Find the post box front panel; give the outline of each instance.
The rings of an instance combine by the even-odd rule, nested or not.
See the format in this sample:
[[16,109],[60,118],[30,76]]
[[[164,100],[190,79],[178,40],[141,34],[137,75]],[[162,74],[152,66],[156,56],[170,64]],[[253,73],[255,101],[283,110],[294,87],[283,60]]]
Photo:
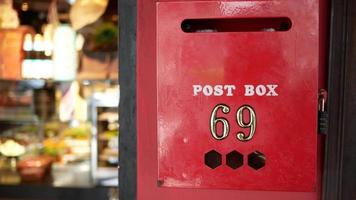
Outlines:
[[[250,190],[299,191],[316,191],[317,132],[317,91],[318,69],[318,3],[310,0],[302,1],[286,0],[284,1],[251,1],[221,2],[210,1],[200,2],[157,2],[157,104],[158,170],[158,185],[163,187],[210,188]],[[259,29],[260,20],[266,20],[274,27],[273,23],[286,19],[290,20],[289,28],[281,31],[266,27]],[[184,25],[185,20],[193,20],[193,24]],[[258,25],[247,25],[254,22]],[[236,23],[241,28],[235,28]]]

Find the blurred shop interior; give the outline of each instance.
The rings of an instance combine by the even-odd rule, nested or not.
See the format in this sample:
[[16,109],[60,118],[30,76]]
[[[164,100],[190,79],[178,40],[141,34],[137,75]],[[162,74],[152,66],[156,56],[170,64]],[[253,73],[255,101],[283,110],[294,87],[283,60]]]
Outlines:
[[118,171],[119,166],[118,157],[118,106],[119,102],[118,67],[118,9],[117,0],[0,0],[0,186],[8,186],[19,187],[23,185],[32,185],[63,188],[90,188],[99,187],[108,188],[108,198],[117,199]]

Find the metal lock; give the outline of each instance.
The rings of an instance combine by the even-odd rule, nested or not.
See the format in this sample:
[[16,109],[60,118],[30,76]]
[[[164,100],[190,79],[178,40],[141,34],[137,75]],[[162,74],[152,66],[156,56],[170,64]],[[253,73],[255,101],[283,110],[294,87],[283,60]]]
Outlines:
[[318,104],[318,133],[321,134],[327,134],[328,126],[328,113],[325,108],[325,106],[327,98],[327,94],[326,90],[322,89],[319,91]]

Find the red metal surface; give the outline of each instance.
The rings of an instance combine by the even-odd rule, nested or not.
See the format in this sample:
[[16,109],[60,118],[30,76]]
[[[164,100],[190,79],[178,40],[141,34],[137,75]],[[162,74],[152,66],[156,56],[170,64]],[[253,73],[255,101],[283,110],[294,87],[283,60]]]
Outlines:
[[[176,200],[180,199],[191,200],[201,199],[218,200],[222,199],[227,200],[259,200],[263,199],[274,200],[315,200],[321,198],[315,191],[311,192],[292,192],[288,191],[284,192],[264,191],[249,191],[233,188],[237,190],[222,190],[217,188],[203,189],[192,189],[194,188],[181,189],[169,187],[161,187],[157,185],[159,171],[158,170],[158,161],[157,150],[159,146],[157,143],[157,134],[159,126],[157,126],[157,101],[157,75],[161,76],[157,70],[156,52],[160,50],[156,48],[157,37],[156,33],[156,21],[162,20],[157,17],[157,12],[156,1],[152,0],[138,0],[138,9],[137,58],[137,119],[138,125],[137,129],[138,137],[138,177],[137,200],[163,199],[168,200]],[[292,10],[293,16],[302,17],[306,22],[317,15],[317,6],[315,1],[295,1],[295,7],[301,9]],[[236,136],[237,127],[233,120],[231,122],[232,126],[229,138],[223,142],[227,144],[230,139],[234,149],[235,148],[240,151],[241,142],[233,140]],[[296,30],[299,40],[294,42],[293,45],[299,46],[306,43],[305,38],[301,35],[304,30]],[[198,130],[197,125],[200,123],[205,123],[203,128],[209,131],[208,127],[209,123],[206,118],[196,124],[190,132],[193,136]],[[183,8],[177,4],[175,8],[171,10],[173,16],[177,12],[187,10],[200,9],[198,8]],[[262,137],[259,129],[262,122],[258,122],[256,134],[254,140],[262,140],[257,138]],[[299,57],[309,60],[311,56],[309,52],[300,52]],[[193,104],[190,108],[195,109],[199,112],[211,112],[211,108],[204,110],[198,109],[198,104]],[[177,150],[173,160],[174,161],[182,158],[181,153],[186,152],[183,147],[182,152]],[[300,103],[309,99],[301,99],[298,92],[294,103]],[[239,104],[234,102],[231,106],[230,116],[238,109],[234,106]],[[236,172],[247,171],[246,160],[245,165],[241,168],[237,169]],[[297,120],[303,120],[304,116],[300,117],[301,113],[293,114]],[[261,97],[260,100],[256,99],[252,101],[271,101],[265,97]],[[161,34],[169,30],[170,24],[167,24],[167,29],[160,30]],[[276,54],[283,52],[285,49],[276,49]],[[316,48],[317,42],[315,45],[310,44],[306,45],[311,48]],[[262,75],[256,77],[256,81],[263,80]],[[170,87],[176,87],[183,88],[182,83]],[[276,115],[276,111],[272,110],[270,116],[272,117]],[[267,57],[263,56],[257,58],[253,57],[253,61]],[[178,174],[174,168],[171,168],[172,174]],[[267,157],[267,162],[266,166],[270,164],[270,157]],[[220,166],[221,170],[227,170],[226,166]],[[209,76],[219,75],[215,71]],[[256,107],[256,110],[259,120],[261,117]],[[230,174],[228,173],[221,175],[227,178]],[[179,96],[185,93],[181,88]],[[199,155],[201,163],[203,160],[202,155]],[[174,145],[167,140],[167,145]],[[187,160],[188,155],[185,155],[183,160]],[[288,43],[287,51],[291,51]],[[205,49],[195,49],[195,51],[201,51]],[[215,1],[200,1],[213,3]],[[212,13],[202,13],[206,16]],[[284,112],[284,117],[290,116]],[[295,26],[294,21],[291,32]],[[158,97],[165,94],[159,93]],[[244,2],[247,5],[252,2]],[[178,35],[172,35],[174,39]],[[279,95],[285,94],[279,91]],[[271,12],[268,8],[264,10]],[[203,60],[209,58],[207,55]],[[234,46],[231,43],[230,49]],[[251,1],[255,3],[261,1]],[[202,66],[197,66],[199,70]],[[297,127],[299,131],[301,125]],[[254,180],[259,179],[254,176]],[[248,151],[247,146],[244,150]],[[281,11],[282,14],[287,11]],[[173,77],[180,74],[174,74]],[[241,79],[235,82],[241,82]],[[173,104],[173,101],[167,103]],[[281,154],[284,152],[275,152]],[[178,2],[184,3],[183,0]],[[291,0],[289,3],[294,4]],[[267,142],[272,140],[266,139]],[[218,116],[222,116],[220,112]],[[176,17],[179,17],[178,12]],[[299,56],[296,53],[295,57]],[[193,112],[189,111],[190,115]],[[305,148],[300,145],[300,148]],[[197,173],[198,177],[201,174]],[[295,191],[295,188],[290,191]],[[288,1],[281,1],[285,3]],[[293,151],[290,149],[286,151]],[[281,16],[280,14],[275,16]],[[305,87],[308,87],[305,83]],[[225,98],[219,98],[224,100]],[[314,135],[314,132],[310,134]],[[297,76],[298,74],[292,75]]]
[[[317,137],[316,127],[318,79],[318,29],[318,5],[316,1],[289,1],[203,2],[166,2],[157,4],[157,85],[158,111],[157,115],[159,179],[165,187],[220,188],[254,190],[296,191],[316,191]],[[186,19],[211,18],[266,18],[268,17],[289,17],[292,22],[291,30],[284,32],[214,32],[184,33],[181,29],[181,22]],[[255,136],[248,143],[236,140],[236,133],[242,130],[236,123],[236,109],[245,104],[250,105],[256,111],[257,123]],[[223,103],[231,107],[229,115],[218,112],[218,117],[226,117],[230,123],[230,134],[226,139],[218,141],[213,138],[210,132],[209,122],[212,111],[216,105]],[[233,85],[237,88],[229,94],[225,93],[221,96],[207,96],[200,92],[193,93],[193,85]],[[276,89],[278,96],[245,96],[245,85],[279,85]],[[225,164],[225,155],[234,150],[244,155],[244,166],[234,170]],[[266,164],[263,168],[256,170],[248,166],[247,156],[255,150],[265,154]],[[221,166],[211,169],[204,164],[204,154],[212,150],[219,152],[223,157]],[[306,8],[313,9],[306,12]]]

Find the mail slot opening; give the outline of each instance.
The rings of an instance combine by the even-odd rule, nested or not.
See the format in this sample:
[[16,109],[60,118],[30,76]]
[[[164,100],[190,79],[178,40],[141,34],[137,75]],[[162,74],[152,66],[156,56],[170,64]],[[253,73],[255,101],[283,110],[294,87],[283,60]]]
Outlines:
[[272,18],[223,18],[201,19],[187,19],[181,22],[181,27],[182,31],[188,33],[196,33],[207,32],[205,33],[214,32],[265,32],[284,31],[288,31],[292,26],[292,22],[289,18],[285,17],[274,17]]

